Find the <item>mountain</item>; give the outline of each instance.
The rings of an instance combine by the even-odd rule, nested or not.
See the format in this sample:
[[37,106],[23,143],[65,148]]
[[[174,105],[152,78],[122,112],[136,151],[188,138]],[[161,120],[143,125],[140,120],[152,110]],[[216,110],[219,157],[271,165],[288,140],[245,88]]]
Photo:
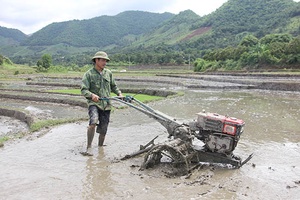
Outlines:
[[[244,36],[251,34],[259,38],[271,33],[288,33],[294,36],[300,35],[300,2],[297,3],[292,0],[236,0],[229,0],[212,13],[201,18],[194,16],[185,21],[183,20],[179,20],[171,26],[167,26],[172,20],[166,22],[150,34],[148,34],[141,38],[138,42],[148,44],[144,46],[155,45],[159,45],[163,40],[167,44],[175,44],[175,46],[181,45],[180,46],[185,49],[190,48],[201,50],[216,48],[221,48],[238,44]],[[173,18],[186,18],[185,12],[183,12]],[[179,28],[177,30],[178,35],[170,31],[176,27],[182,27],[185,31]],[[150,38],[155,38],[154,43],[149,43]]]
[[133,42],[132,45],[135,46],[143,45],[144,47],[153,45],[162,44],[160,43],[168,44],[170,45],[175,44],[183,40],[190,34],[193,29],[193,25],[198,22],[201,21],[201,17],[196,14],[192,11],[191,10],[187,10],[181,12],[177,15],[172,18],[171,19],[164,22],[159,26],[154,29],[150,32],[143,34],[138,40]]
[[25,41],[28,36],[20,31],[16,29],[14,29],[3,27],[0,26],[0,46],[13,45],[17,45],[21,43],[23,41]]
[[149,31],[158,26],[163,22],[174,16],[174,14],[166,13],[161,14],[139,11],[126,11],[114,16],[102,16],[86,20],[76,20],[58,23],[54,23],[47,26],[34,34],[21,44],[25,46],[46,46],[60,44],[65,44],[77,47],[96,47],[117,46],[125,46],[138,36]]
[[[215,38],[215,44],[219,43],[223,47],[234,44],[237,44],[245,35],[252,34],[259,38],[272,33],[289,33],[295,36],[300,34],[300,3],[297,3],[292,0],[242,0],[244,1],[236,0],[229,0],[213,13],[207,16],[203,23],[198,24],[203,27],[212,27],[213,31],[212,38]],[[227,41],[224,41],[225,37]]]
[[[181,52],[186,55],[175,55],[177,56],[186,57],[191,54],[191,58],[200,57],[206,50],[238,45],[245,36],[250,34],[260,38],[268,34],[281,33],[286,33],[296,36],[300,35],[300,2],[297,3],[292,0],[229,0],[215,11],[205,16],[201,17],[190,10],[183,11],[176,15],[169,13],[162,14],[139,11],[126,11],[114,16],[101,16],[86,20],[75,20],[57,23],[52,23],[28,37],[23,35],[20,39],[13,39],[13,45],[1,45],[0,49],[0,53],[9,57],[15,62],[26,62],[30,58],[34,64],[39,56],[45,53],[49,53],[54,56],[66,58],[67,55],[83,54],[90,55],[100,49],[106,50],[113,54],[143,53],[146,54],[159,54],[161,55],[172,52]],[[0,32],[0,38],[4,36]],[[11,35],[11,33],[6,33],[6,35]],[[74,56],[70,60],[74,61]]]

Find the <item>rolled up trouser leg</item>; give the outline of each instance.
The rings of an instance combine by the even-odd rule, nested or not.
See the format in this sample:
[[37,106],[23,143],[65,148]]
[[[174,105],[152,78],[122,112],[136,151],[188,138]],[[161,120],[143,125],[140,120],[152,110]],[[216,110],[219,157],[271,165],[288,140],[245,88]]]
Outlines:
[[98,124],[96,132],[100,134],[99,135],[98,146],[103,146],[103,145],[107,131],[109,123],[110,116],[110,112],[109,110],[107,111],[100,111],[99,114],[99,124]]
[[99,110],[97,106],[93,105],[92,105],[90,106],[89,107],[88,113],[89,115],[89,126],[87,132],[87,148],[91,148],[92,142],[94,137],[96,126],[97,121],[98,123],[99,117]]

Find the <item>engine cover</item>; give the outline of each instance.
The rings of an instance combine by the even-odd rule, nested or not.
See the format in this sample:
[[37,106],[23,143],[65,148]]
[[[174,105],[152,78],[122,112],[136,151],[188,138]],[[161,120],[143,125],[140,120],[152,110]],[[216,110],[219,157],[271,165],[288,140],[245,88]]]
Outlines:
[[206,146],[210,151],[214,152],[221,153],[225,154],[230,153],[234,150],[234,140],[232,137],[224,135],[226,136],[222,137],[221,135],[217,134],[213,134],[209,135],[206,142]]
[[211,113],[201,112],[196,114],[198,115],[197,121],[197,125],[203,129],[204,130],[214,131],[220,133],[222,133],[234,136],[239,136],[243,131],[245,123],[244,121],[236,118],[217,114],[218,113]]

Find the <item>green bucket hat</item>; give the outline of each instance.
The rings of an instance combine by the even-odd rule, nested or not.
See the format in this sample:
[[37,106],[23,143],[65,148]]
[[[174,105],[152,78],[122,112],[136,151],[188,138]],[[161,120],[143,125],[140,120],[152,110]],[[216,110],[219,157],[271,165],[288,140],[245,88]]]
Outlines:
[[96,58],[102,58],[108,60],[106,61],[110,61],[110,59],[108,57],[107,53],[106,53],[103,51],[98,51],[94,56],[92,59],[93,60]]

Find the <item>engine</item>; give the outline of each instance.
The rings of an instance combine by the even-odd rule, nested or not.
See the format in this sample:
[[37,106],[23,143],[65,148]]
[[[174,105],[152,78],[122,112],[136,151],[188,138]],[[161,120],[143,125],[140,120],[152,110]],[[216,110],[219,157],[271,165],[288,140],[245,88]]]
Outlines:
[[245,123],[244,121],[236,118],[220,115],[216,113],[211,113],[201,112],[197,114],[197,121],[190,124],[190,127],[196,138],[200,140],[205,143],[205,148],[210,151],[228,155],[232,153],[235,148],[244,129]]

